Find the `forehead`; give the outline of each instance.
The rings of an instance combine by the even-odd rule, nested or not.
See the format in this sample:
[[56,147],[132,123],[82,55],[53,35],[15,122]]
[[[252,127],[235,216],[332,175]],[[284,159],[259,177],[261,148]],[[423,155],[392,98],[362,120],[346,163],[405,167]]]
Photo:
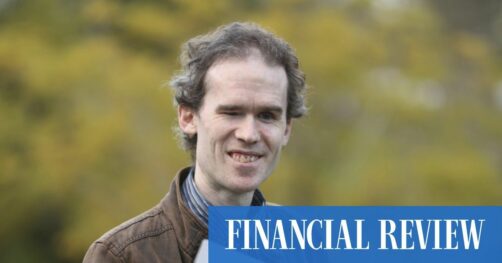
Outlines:
[[253,103],[270,104],[277,106],[285,107],[287,102],[287,85],[288,87],[287,77],[284,68],[278,65],[271,65],[265,62],[264,58],[258,52],[253,52],[245,58],[232,58],[218,61],[211,66],[206,75],[205,82],[207,91],[204,101],[217,99],[219,103],[238,101]]

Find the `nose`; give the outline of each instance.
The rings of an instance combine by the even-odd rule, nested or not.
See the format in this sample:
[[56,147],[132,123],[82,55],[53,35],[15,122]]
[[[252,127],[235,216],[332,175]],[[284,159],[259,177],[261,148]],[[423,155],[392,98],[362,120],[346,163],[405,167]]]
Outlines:
[[235,132],[235,136],[236,136],[238,140],[244,142],[248,144],[253,144],[259,141],[260,139],[260,134],[254,117],[252,116],[248,116],[242,120]]

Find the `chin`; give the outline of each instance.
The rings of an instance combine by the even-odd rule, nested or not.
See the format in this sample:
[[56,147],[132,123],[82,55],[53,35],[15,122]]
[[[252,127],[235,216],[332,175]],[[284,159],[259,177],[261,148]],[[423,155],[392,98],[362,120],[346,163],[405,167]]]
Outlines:
[[256,190],[265,180],[267,177],[262,170],[256,167],[239,167],[231,172],[233,175],[227,178],[228,185],[227,185],[229,189],[236,193],[245,193]]
[[259,187],[260,183],[258,182],[244,180],[239,180],[238,182],[234,182],[228,187],[234,192],[240,194],[248,193],[249,192],[254,191]]

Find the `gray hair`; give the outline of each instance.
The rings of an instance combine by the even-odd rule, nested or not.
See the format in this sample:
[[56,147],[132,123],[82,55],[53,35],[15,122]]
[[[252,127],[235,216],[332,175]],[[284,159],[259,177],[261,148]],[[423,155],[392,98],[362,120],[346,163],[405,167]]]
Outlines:
[[[258,49],[268,65],[278,65],[284,67],[288,80],[287,103],[286,117],[288,121],[294,118],[302,117],[307,111],[304,95],[306,87],[304,74],[299,68],[298,59],[293,50],[285,41],[255,24],[235,22],[227,25],[220,26],[213,32],[195,37],[187,41],[182,47],[181,59],[182,69],[178,74],[172,77],[170,84],[174,91],[175,105],[189,108],[195,111],[199,110],[202,104],[205,93],[204,81],[206,73],[215,62],[231,58],[246,58],[252,49]],[[178,133],[182,139],[184,149],[190,151],[193,159],[195,159],[197,136],[185,134],[178,129]]]

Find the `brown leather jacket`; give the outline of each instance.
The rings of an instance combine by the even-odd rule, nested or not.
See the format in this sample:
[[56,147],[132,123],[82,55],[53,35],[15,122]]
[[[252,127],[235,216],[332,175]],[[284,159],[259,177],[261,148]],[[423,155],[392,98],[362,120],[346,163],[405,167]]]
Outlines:
[[84,258],[83,263],[100,262],[193,262],[194,258],[203,239],[208,239],[208,229],[189,209],[183,201],[180,188],[181,184],[189,174],[190,168],[185,168],[179,172],[172,184],[168,193],[157,206],[130,220],[118,226],[105,234],[91,245]]

